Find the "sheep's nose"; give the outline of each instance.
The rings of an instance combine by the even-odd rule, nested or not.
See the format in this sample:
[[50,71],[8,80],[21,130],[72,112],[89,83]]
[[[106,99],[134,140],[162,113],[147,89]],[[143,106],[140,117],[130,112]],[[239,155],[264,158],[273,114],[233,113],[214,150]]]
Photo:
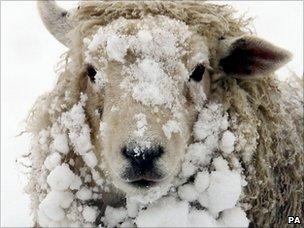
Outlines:
[[157,159],[161,157],[161,156],[164,152],[163,147],[159,146],[155,146],[157,147],[147,148],[137,148],[139,147],[133,148],[129,148],[125,147],[122,149],[122,153],[125,158],[128,159],[131,164],[132,168],[134,169],[141,174],[150,169],[154,167],[154,164]]

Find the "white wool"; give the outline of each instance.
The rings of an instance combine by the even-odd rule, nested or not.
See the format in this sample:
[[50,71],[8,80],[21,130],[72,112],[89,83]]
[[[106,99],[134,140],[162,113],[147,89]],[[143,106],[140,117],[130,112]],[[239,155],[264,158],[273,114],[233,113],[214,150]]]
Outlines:
[[135,221],[138,227],[182,227],[187,225],[187,219],[189,208],[189,204],[184,201],[179,201],[171,197],[166,197],[154,203],[151,207],[141,211]]
[[125,208],[115,208],[108,206],[105,211],[105,216],[107,227],[117,227],[120,222],[124,221],[127,216],[127,212]]
[[54,147],[55,151],[65,154],[67,154],[69,151],[68,138],[66,134],[59,134],[54,137],[53,145],[53,149]]
[[206,190],[209,185],[209,173],[206,171],[201,171],[203,172],[198,172],[195,178],[194,185],[197,192],[201,193]]
[[223,210],[228,209],[234,207],[238,200],[241,193],[241,179],[240,174],[232,171],[213,171],[210,175],[210,184],[207,190],[208,200],[208,209],[213,213],[217,213]]
[[162,128],[165,135],[168,139],[170,139],[172,134],[173,133],[177,133],[181,132],[181,129],[178,123],[179,122],[177,122],[173,120],[169,120]]
[[228,209],[223,211],[219,220],[219,223],[226,227],[248,227],[249,225],[249,221],[246,216],[246,213],[239,207],[233,207],[235,208]]
[[178,189],[178,194],[181,199],[186,201],[191,202],[196,201],[199,196],[199,195],[195,188],[193,184],[187,184],[180,186]]
[[217,222],[209,213],[204,210],[199,210],[193,209],[189,214],[187,227],[217,227]]
[[82,212],[83,218],[86,220],[84,221],[91,222],[95,222],[98,213],[96,208],[95,207],[85,206]]
[[87,153],[82,156],[82,157],[84,161],[87,165],[88,166],[92,168],[94,168],[97,164],[97,160],[96,156],[93,151],[91,151]]
[[73,182],[74,176],[73,172],[70,170],[67,164],[63,164],[58,166],[53,170],[51,172],[47,178],[47,182],[50,186],[52,189],[59,190],[64,190],[68,189],[72,182]]
[[79,198],[81,200],[89,200],[92,196],[92,191],[86,187],[82,187],[76,194],[77,198]]
[[213,165],[217,171],[224,171],[229,170],[228,162],[220,156],[213,159]]
[[220,142],[220,148],[224,153],[229,154],[234,151],[234,146],[235,140],[236,138],[232,132],[227,130],[227,131],[224,132]]
[[49,170],[53,170],[56,166],[60,165],[61,159],[61,158],[60,154],[55,152],[55,153],[50,154],[45,160],[44,163],[45,167]]

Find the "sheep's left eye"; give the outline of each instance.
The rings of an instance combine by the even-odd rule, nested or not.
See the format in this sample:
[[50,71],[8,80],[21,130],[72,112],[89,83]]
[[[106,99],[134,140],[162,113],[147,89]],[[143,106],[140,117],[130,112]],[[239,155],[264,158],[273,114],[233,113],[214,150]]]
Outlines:
[[195,80],[193,81],[199,82],[201,81],[205,72],[205,67],[201,64],[197,65],[196,67],[190,76],[190,79]]
[[96,71],[92,65],[88,65],[90,66],[87,66],[86,72],[88,77],[89,77],[92,82],[95,82],[95,76],[97,72]]

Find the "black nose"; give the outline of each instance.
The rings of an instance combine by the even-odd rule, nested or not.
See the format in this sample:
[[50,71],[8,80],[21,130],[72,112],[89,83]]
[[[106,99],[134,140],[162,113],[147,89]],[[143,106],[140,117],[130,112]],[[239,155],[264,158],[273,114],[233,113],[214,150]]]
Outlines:
[[137,148],[129,148],[125,147],[122,149],[122,153],[124,157],[128,159],[131,163],[131,165],[136,171],[141,173],[154,167],[154,163],[157,159],[161,157],[161,156],[164,152],[163,147],[159,146],[156,147],[150,148],[144,148],[144,149],[136,147]]

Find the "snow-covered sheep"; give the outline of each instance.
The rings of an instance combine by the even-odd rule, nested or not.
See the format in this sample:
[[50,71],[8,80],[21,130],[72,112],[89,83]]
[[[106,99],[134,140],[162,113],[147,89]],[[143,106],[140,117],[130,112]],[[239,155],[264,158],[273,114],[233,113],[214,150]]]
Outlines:
[[302,106],[301,99],[290,86],[277,81],[273,72],[291,59],[289,52],[251,34],[248,26],[250,21],[235,17],[232,7],[215,5],[202,2],[163,2],[121,1],[83,2],[77,9],[67,12],[58,7],[53,1],[38,1],[38,7],[43,21],[50,32],[70,49],[66,55],[66,64],[54,89],[38,99],[28,119],[28,130],[33,137],[29,158],[33,162],[27,190],[31,197],[31,207],[37,226],[104,226],[108,227],[203,226],[248,226],[250,221],[256,226],[284,226],[288,215],[301,216],[301,199],[303,192],[303,150],[302,143],[303,131]]

